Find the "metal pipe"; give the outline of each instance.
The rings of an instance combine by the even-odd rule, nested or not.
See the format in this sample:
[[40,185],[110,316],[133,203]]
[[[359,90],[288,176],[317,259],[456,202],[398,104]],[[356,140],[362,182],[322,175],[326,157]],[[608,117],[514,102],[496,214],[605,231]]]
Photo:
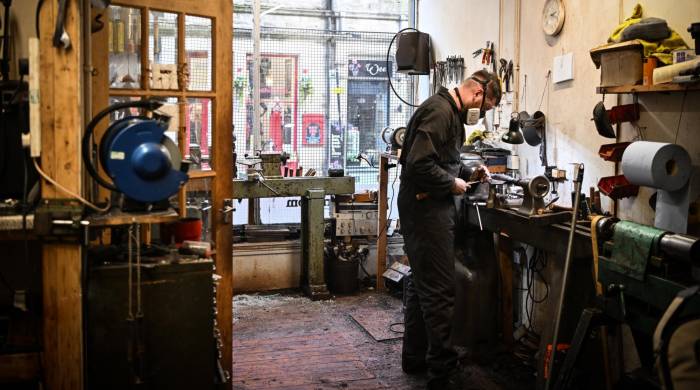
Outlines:
[[659,245],[661,251],[671,257],[690,262],[695,265],[700,265],[700,241],[698,238],[685,235],[668,233],[662,236]]
[[576,230],[576,225],[580,199],[580,194],[582,185],[584,170],[584,164],[575,164],[574,171],[574,184],[575,198],[573,207],[571,225],[569,234],[566,254],[562,278],[562,282],[558,302],[556,309],[557,313],[556,315],[552,343],[552,347],[547,369],[548,375],[546,379],[545,390],[549,390],[553,382],[554,372],[554,363],[556,355],[559,338],[562,311],[564,303],[571,261],[572,257],[573,243]]
[[[253,32],[252,36],[253,44],[253,63],[251,71],[253,72],[253,115],[252,122],[253,132],[252,153],[262,149],[261,131],[260,120],[261,122],[260,97],[260,47],[261,31],[260,6],[261,0],[253,0]],[[249,199],[248,205],[249,209],[249,224],[260,224],[260,212],[259,199]]]

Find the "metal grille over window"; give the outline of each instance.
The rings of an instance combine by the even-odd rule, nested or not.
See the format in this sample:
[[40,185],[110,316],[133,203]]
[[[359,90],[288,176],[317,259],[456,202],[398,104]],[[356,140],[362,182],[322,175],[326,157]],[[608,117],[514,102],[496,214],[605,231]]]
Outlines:
[[187,15],[185,18],[185,50],[187,58],[187,65],[185,72],[189,81],[187,89],[193,91],[207,91],[211,90],[212,66],[212,23],[211,19]]
[[290,153],[289,168],[303,167],[304,173],[311,167],[324,176],[329,168],[345,169],[345,174],[357,177],[357,189],[376,188],[378,156],[386,147],[379,135],[384,128],[405,126],[413,111],[388,92],[387,78],[390,74],[397,91],[406,99],[412,99],[413,81],[410,77],[397,73],[392,53],[387,67],[386,52],[393,33],[343,32],[279,28],[262,28],[260,68],[260,134],[256,138],[253,133],[252,52],[251,29],[234,29],[234,119],[237,153],[241,156],[260,150],[275,150]]
[[179,89],[178,70],[178,53],[177,49],[178,41],[178,15],[174,13],[170,13],[157,11],[150,11],[149,16],[149,53],[150,87],[153,89],[158,89],[175,90]]

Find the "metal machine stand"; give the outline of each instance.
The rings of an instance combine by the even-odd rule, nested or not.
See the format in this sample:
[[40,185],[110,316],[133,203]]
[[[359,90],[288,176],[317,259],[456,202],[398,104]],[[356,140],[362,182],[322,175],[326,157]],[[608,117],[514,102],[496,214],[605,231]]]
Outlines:
[[276,197],[301,197],[302,227],[301,241],[302,245],[302,271],[301,286],[305,293],[313,299],[323,299],[329,297],[324,274],[324,204],[326,195],[347,194],[355,193],[355,177],[289,177],[291,178],[268,179],[263,181],[233,180],[233,199],[254,199]]
[[301,204],[302,222],[301,236],[302,250],[302,262],[303,266],[302,275],[302,287],[305,294],[315,299],[323,299],[329,297],[329,293],[326,284],[324,276],[324,252],[323,248],[324,236],[324,213],[325,191],[321,189],[309,189],[302,198]]

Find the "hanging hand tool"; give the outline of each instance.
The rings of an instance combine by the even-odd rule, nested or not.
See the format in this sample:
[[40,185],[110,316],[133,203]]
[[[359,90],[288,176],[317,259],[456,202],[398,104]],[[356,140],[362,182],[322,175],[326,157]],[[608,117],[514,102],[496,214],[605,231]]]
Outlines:
[[485,47],[482,52],[482,64],[490,65],[491,48],[490,50],[491,43],[488,40]]

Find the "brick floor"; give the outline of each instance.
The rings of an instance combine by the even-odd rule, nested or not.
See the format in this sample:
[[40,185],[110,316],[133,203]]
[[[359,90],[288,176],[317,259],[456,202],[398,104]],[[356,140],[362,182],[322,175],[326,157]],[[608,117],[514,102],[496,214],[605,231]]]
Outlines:
[[[237,296],[234,300],[233,383],[236,390],[252,389],[425,389],[426,376],[408,376],[401,371],[400,364],[401,339],[377,342],[350,317],[350,313],[360,308],[376,307],[380,310],[396,310],[401,306],[399,301],[387,295],[372,293],[365,293],[354,296],[338,297],[331,301],[313,302],[296,294],[282,295],[249,295]],[[505,385],[489,377],[490,369],[474,366],[467,368],[472,372],[470,389],[505,389],[528,388],[515,385]]]

